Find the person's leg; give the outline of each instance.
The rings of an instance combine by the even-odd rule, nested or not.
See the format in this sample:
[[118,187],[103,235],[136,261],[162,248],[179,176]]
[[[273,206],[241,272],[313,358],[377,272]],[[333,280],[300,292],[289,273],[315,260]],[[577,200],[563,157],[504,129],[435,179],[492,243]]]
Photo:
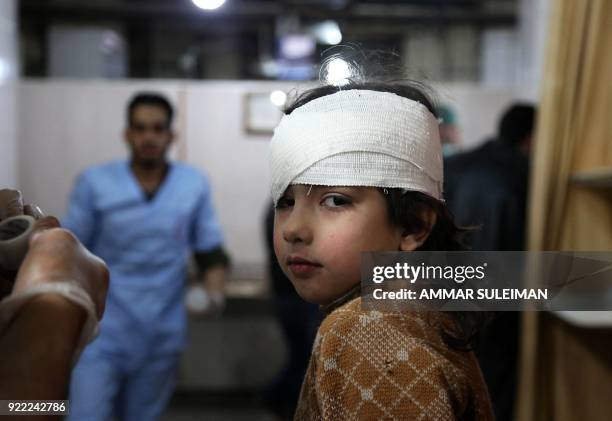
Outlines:
[[111,360],[99,355],[92,355],[85,352],[73,370],[70,387],[69,402],[69,415],[65,420],[70,421],[109,421],[114,413],[114,408],[122,376],[120,369]]
[[120,421],[153,421],[160,418],[175,387],[180,354],[151,358],[137,370],[131,373],[122,390],[120,416]]

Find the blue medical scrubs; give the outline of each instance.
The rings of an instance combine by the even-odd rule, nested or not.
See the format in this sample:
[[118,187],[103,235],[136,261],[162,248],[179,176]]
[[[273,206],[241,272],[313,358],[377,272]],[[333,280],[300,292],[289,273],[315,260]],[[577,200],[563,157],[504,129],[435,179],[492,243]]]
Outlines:
[[174,386],[179,355],[186,343],[186,314],[183,302],[187,259],[191,252],[205,252],[221,247],[222,233],[213,209],[208,181],[204,175],[189,166],[175,162],[170,165],[167,175],[152,199],[147,198],[131,170],[128,161],[117,161],[88,169],[79,176],[70,198],[69,208],[63,226],[73,231],[86,246],[108,264],[111,278],[106,308],[98,338],[87,347],[73,373],[70,394],[70,420],[108,420],[114,415],[123,420],[155,420],[163,410]]

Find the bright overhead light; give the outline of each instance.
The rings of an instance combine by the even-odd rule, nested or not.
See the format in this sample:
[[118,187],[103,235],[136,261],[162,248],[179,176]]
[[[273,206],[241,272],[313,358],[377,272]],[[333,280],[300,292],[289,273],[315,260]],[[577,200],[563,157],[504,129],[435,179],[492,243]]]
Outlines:
[[336,57],[331,60],[325,64],[324,78],[327,83],[338,86],[344,85],[349,83],[349,79],[353,76],[353,72],[349,63],[343,59]]
[[217,9],[222,6],[225,2],[225,0],[192,0],[193,3],[198,7],[205,10],[213,10]]
[[276,90],[270,93],[270,101],[276,106],[280,108],[280,107],[284,106],[287,99],[287,97],[286,93],[280,90]]
[[320,23],[314,26],[313,29],[314,34],[321,43],[329,45],[335,45],[339,44],[342,40],[342,34],[338,24],[334,20],[329,20]]

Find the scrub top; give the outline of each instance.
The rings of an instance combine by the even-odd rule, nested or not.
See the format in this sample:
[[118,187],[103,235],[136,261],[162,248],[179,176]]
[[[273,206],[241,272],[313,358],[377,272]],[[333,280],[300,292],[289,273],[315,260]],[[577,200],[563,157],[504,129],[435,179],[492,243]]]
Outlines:
[[212,205],[210,188],[206,177],[195,168],[176,162],[171,163],[166,176],[153,198],[148,199],[132,172],[128,160],[123,160],[89,168],[77,178],[63,226],[74,232],[87,248],[107,262],[110,273],[110,284],[105,314],[101,323],[100,336],[89,346],[100,351],[120,355],[159,355],[179,352],[184,348],[186,340],[186,315],[183,303],[187,259],[191,252],[205,252],[221,247],[222,233]]

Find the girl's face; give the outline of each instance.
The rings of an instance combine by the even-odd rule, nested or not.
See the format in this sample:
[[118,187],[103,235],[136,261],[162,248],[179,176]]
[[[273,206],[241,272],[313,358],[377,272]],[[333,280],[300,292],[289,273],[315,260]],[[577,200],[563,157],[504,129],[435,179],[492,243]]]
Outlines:
[[339,187],[291,185],[278,201],[274,224],[274,248],[280,265],[302,298],[313,303],[327,304],[340,297],[360,282],[360,269],[361,251],[410,251],[416,249],[425,239],[421,236],[404,234],[402,228],[392,225],[389,220],[386,202],[383,195],[378,189],[369,187]]

